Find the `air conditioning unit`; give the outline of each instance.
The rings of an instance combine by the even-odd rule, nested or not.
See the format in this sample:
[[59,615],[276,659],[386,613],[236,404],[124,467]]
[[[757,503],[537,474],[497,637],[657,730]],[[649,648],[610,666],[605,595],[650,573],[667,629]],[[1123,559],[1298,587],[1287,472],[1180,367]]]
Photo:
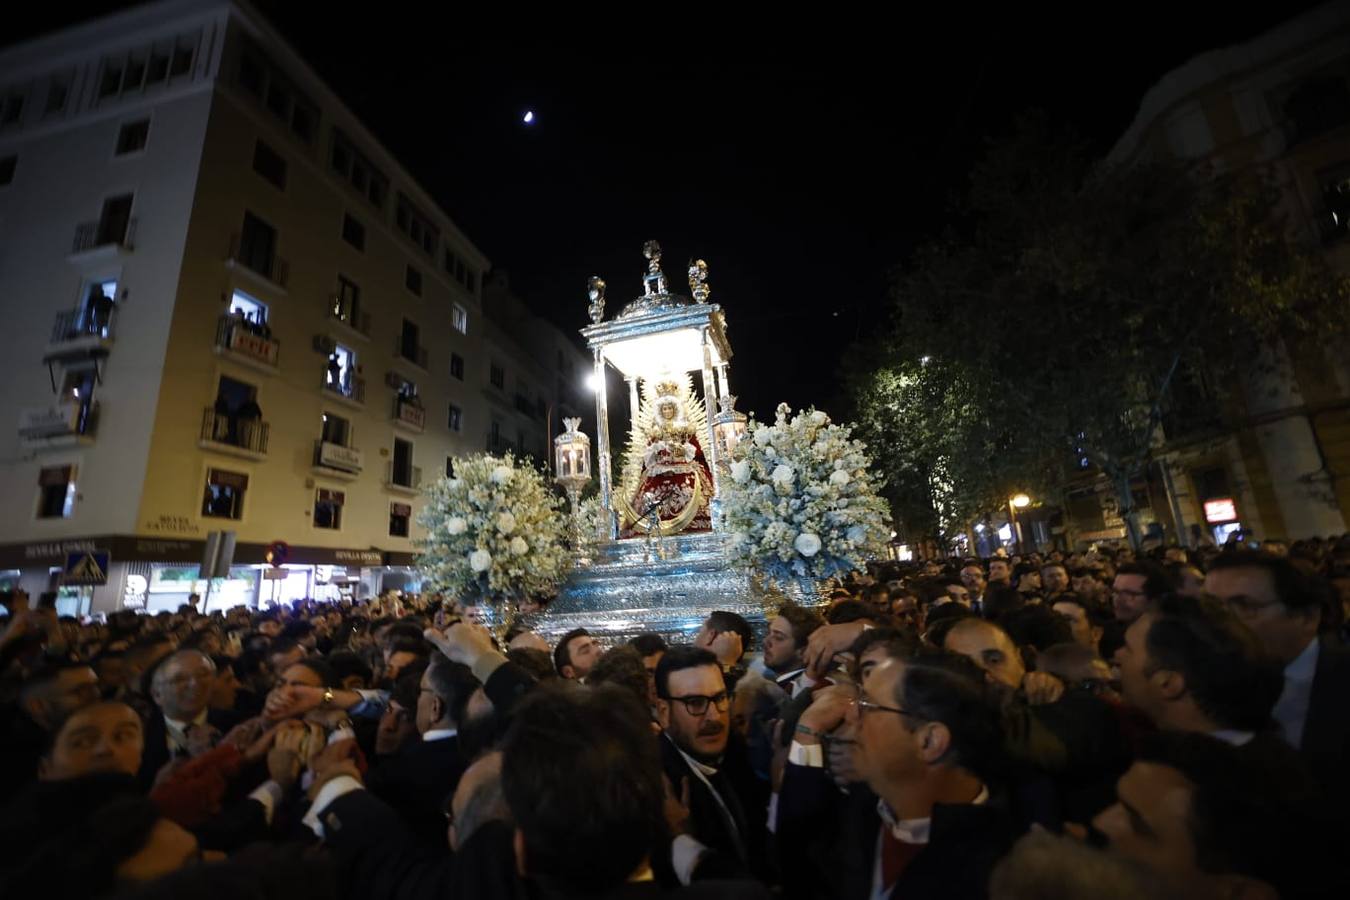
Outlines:
[[336,350],[337,344],[332,338],[325,335],[315,335],[313,343],[315,352],[320,353],[326,356],[331,354]]

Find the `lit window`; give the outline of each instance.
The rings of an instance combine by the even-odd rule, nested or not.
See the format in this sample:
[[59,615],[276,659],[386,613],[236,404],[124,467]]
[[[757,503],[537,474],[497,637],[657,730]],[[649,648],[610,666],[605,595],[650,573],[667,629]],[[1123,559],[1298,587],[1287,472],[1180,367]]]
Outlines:
[[462,334],[467,334],[468,324],[468,314],[466,309],[458,304],[452,306],[452,327],[458,332]]
[[230,315],[240,316],[246,321],[260,325],[267,322],[267,306],[251,296],[236,290],[232,295],[230,306]]
[[210,469],[207,476],[202,509],[202,516],[238,520],[242,518],[243,503],[249,480],[246,474],[216,469]]
[[345,502],[345,496],[343,492],[319,488],[316,492],[313,521],[316,528],[335,530],[340,530],[343,506]]

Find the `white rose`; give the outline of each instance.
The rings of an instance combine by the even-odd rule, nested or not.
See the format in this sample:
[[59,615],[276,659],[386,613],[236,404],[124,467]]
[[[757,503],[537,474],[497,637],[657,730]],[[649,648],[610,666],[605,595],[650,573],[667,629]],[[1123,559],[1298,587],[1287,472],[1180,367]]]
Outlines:
[[517,524],[516,519],[512,513],[508,511],[504,511],[497,516],[496,523],[496,527],[498,531],[504,535],[509,535],[515,528]]
[[818,410],[811,413],[810,420],[815,426],[824,426],[828,421],[828,416],[823,412]]
[[464,518],[456,516],[449,519],[446,524],[446,530],[451,535],[459,535],[464,533],[467,529],[467,523]]
[[849,541],[855,544],[861,544],[866,538],[866,529],[860,525],[856,525],[849,528],[846,534]]
[[513,470],[508,466],[500,465],[494,468],[490,476],[491,481],[495,484],[504,484],[510,481],[513,475]]
[[751,479],[751,467],[748,461],[742,460],[732,464],[731,469],[732,476],[734,481],[739,484],[745,484]]
[[512,554],[517,556],[525,554],[528,550],[528,544],[522,537],[516,536],[510,541],[510,550]]
[[838,486],[843,486],[849,483],[851,477],[847,471],[843,470],[836,470],[830,474],[830,484]]
[[489,569],[492,563],[492,558],[490,553],[484,549],[477,549],[469,554],[468,560],[471,570],[475,572],[483,572]]
[[771,479],[774,484],[784,486],[791,485],[795,478],[795,472],[790,466],[779,464],[773,471]]
[[803,556],[808,558],[817,554],[820,550],[822,546],[820,538],[816,535],[811,533],[802,533],[797,536],[793,545],[797,552]]
[[770,443],[772,437],[770,429],[766,425],[761,425],[756,428],[753,436],[753,440],[756,446],[763,447]]

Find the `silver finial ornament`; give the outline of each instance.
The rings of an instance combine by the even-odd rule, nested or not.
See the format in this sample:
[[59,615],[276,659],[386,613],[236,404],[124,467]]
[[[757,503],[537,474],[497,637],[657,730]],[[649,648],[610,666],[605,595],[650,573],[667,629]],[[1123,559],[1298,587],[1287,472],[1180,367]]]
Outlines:
[[660,263],[662,252],[659,243],[654,240],[648,240],[643,247],[643,255],[649,261],[648,270],[643,280],[645,296],[668,295],[668,290],[665,277],[662,271]]
[[690,260],[688,271],[688,276],[691,295],[698,304],[706,303],[711,293],[711,287],[707,284],[708,274],[708,265],[703,259]]
[[720,410],[721,413],[726,414],[733,413],[735,410],[736,395],[724,394],[719,398]]
[[588,280],[589,315],[593,323],[599,324],[603,318],[604,310],[606,282],[598,276],[593,276]]

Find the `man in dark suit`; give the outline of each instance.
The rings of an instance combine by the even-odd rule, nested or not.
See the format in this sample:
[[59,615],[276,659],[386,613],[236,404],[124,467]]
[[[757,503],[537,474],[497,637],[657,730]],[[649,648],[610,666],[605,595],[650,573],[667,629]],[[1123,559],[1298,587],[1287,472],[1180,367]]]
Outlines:
[[[874,644],[863,656],[861,692],[840,684],[820,690],[796,727],[780,794],[776,832],[781,849],[808,845],[808,836],[833,828],[839,839],[828,862],[837,897],[983,898],[991,870],[1013,842],[1015,828],[981,773],[998,762],[1001,738],[998,712],[985,689],[983,672],[965,658],[898,639]],[[877,800],[862,790],[841,796],[827,772],[821,738],[848,722],[854,735],[853,765]]]
[[763,657],[765,667],[772,671],[775,682],[787,692],[790,698],[814,686],[814,682],[806,676],[807,666],[805,654],[811,635],[824,624],[820,614],[804,607],[789,603],[781,607],[776,617],[770,621],[764,640]]
[[[521,704],[503,749],[502,786],[516,826],[515,847],[517,868],[547,897],[656,897],[663,892],[653,876],[652,849],[666,846],[662,818],[665,793],[657,748],[650,739],[648,713],[632,693],[608,684],[583,692],[563,683],[539,686]],[[752,881],[705,882],[674,892],[678,897],[768,897],[766,889]],[[672,648],[658,667],[657,680],[670,657],[688,651],[707,659],[720,684],[721,670],[711,652],[694,648]]]
[[209,696],[217,672],[209,656],[195,650],[182,650],[166,657],[149,673],[150,693],[154,706],[144,725],[144,750],[139,778],[144,786],[151,785],[160,769],[172,759],[193,755],[213,746],[222,734],[238,722],[237,717],[229,711],[209,709]]
[[361,787],[359,774],[335,746],[315,768],[313,825],[337,860],[345,897],[359,898],[379,896],[399,900],[417,900],[448,897],[524,897],[523,886],[516,875],[509,810],[501,810],[500,752],[486,755],[467,768],[454,794],[449,832],[453,854],[447,852],[443,817],[441,846],[433,848],[414,836],[406,823],[392,808]]
[[445,845],[444,803],[453,792],[468,762],[461,751],[458,733],[470,697],[479,685],[467,666],[449,661],[438,652],[423,673],[416,708],[416,723],[421,739],[408,742],[369,773],[367,784],[372,793],[390,805],[407,823],[419,839],[428,845],[441,847]]
[[1165,597],[1126,628],[1124,645],[1115,653],[1124,699],[1161,730],[1206,733],[1237,747],[1246,746],[1271,724],[1270,712],[1283,688],[1280,670],[1267,656],[1259,638],[1222,604],[1209,598]]
[[656,669],[657,716],[662,732],[658,740],[664,773],[677,797],[687,797],[688,819],[684,834],[676,836],[675,873],[685,885],[695,877],[736,877],[749,871],[762,872],[765,810],[742,744],[730,734],[730,700],[719,661],[709,650],[688,646],[672,647],[662,658]]
[[1304,574],[1289,559],[1264,553],[1238,551],[1216,557],[1205,579],[1206,592],[1224,601],[1263,640],[1267,650],[1283,668],[1283,687],[1272,713],[1286,743],[1300,751],[1321,786],[1343,805],[1350,797],[1350,771],[1344,763],[1350,756],[1350,714],[1346,713],[1345,699],[1350,690],[1350,654],[1330,637],[1320,636],[1323,606],[1334,601],[1324,580]]
[[[380,802],[362,790],[351,763],[316,767],[314,823],[349,875],[352,896],[378,896],[407,900],[430,900],[443,897],[569,897],[648,898],[664,894],[652,871],[654,848],[668,847],[663,820],[664,792],[658,753],[650,737],[648,712],[632,693],[608,684],[585,690],[560,680],[530,691],[519,703],[502,750],[500,784],[512,822],[490,819],[459,840],[454,858],[417,856],[400,821]],[[673,897],[768,898],[768,892],[755,882],[706,882],[673,893]],[[455,797],[456,827],[470,804],[468,796]]]

